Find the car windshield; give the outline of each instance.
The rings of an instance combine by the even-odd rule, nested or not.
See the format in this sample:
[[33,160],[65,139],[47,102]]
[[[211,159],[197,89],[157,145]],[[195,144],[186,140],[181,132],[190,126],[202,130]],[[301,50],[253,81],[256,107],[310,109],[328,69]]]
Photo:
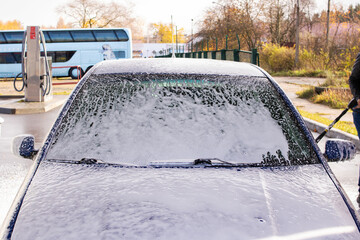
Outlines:
[[151,74],[99,74],[90,76],[77,94],[56,132],[47,156],[49,160],[77,161],[86,158],[92,158],[115,164],[132,164],[138,166],[146,166],[155,161],[185,161],[185,159],[215,159],[229,163],[265,166],[279,166],[318,163],[318,158],[290,109],[266,77],[207,75]]

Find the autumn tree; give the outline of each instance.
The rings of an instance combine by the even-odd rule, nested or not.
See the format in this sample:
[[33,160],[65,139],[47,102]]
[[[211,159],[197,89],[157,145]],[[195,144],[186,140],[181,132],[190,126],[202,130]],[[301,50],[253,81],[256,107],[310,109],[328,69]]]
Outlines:
[[264,5],[263,1],[249,0],[238,0],[236,6],[238,10],[235,15],[236,16],[235,20],[237,24],[237,30],[245,41],[249,49],[256,48],[261,44],[261,38],[265,30],[263,21],[261,20],[263,16],[264,9]]
[[8,21],[4,22],[0,21],[0,30],[13,30],[24,29],[24,28],[20,22],[21,21],[15,20],[11,20],[13,21]]
[[355,6],[351,5],[349,5],[348,9],[343,15],[343,22],[355,22],[359,23],[360,21],[360,4],[356,4]]
[[[230,35],[230,32],[235,32],[232,23],[235,22],[229,19],[233,19],[232,14],[233,10],[229,10],[234,7],[229,4],[223,4],[218,3],[208,9],[203,19],[199,24],[200,25],[199,32],[193,36],[195,38],[195,42],[198,42],[198,45],[204,45],[203,42],[206,41],[206,48],[208,45],[211,50],[215,50],[218,46],[218,48],[225,48],[225,37]],[[200,44],[199,39],[203,39]]]
[[123,5],[113,2],[107,4],[93,0],[74,0],[58,8],[59,12],[63,14],[70,19],[72,19],[73,26],[84,28],[92,28],[97,27],[101,28],[106,27],[111,27],[115,25],[127,25],[134,20],[131,16],[131,9]]
[[62,29],[71,28],[71,24],[67,23],[65,23],[64,19],[61,17],[60,17],[57,23],[56,28],[58,29]]
[[73,0],[63,5],[58,8],[58,12],[68,19],[69,19],[73,27],[88,28],[122,27],[131,28],[133,35],[140,35],[142,30],[137,20],[133,15],[132,5],[128,5],[122,4],[115,2],[105,3],[101,1],[95,0]]
[[261,1],[251,0],[224,0],[218,2],[209,8],[200,24],[200,30],[196,36],[206,41],[207,46],[209,41],[210,49],[215,49],[214,44],[218,43],[218,48],[225,48],[226,35],[228,38],[228,48],[237,48],[238,45],[237,40],[237,35],[242,42],[245,42],[248,49],[249,49],[259,46],[264,30],[264,25],[262,19],[264,5]]
[[[171,28],[171,24],[156,23],[152,23],[149,27],[152,37],[153,38],[155,42],[162,43],[170,43],[173,41],[175,44],[175,39],[176,35],[175,26],[173,26],[173,31]],[[181,28],[177,30],[177,37],[178,43],[183,43],[186,41],[183,28]]]
[[[273,43],[281,45],[291,45],[295,43],[296,23],[296,0],[269,0],[266,6],[265,17],[269,36],[269,40]],[[301,0],[299,5],[300,19],[300,28],[304,28],[305,24],[309,18],[311,13],[309,10],[313,5],[313,0]]]

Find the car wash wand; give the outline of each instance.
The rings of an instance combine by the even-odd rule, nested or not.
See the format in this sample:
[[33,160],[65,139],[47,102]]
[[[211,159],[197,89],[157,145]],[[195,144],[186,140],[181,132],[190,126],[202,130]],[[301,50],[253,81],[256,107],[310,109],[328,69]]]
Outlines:
[[327,128],[314,140],[318,143],[326,134],[341,118],[342,116],[346,114],[346,113],[349,109],[353,108],[358,105],[357,101],[354,97],[349,103],[347,107]]

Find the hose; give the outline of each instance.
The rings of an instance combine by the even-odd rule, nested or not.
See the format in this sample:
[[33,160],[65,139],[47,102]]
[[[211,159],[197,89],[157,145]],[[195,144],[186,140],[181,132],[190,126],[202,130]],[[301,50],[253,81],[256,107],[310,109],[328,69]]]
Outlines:
[[49,94],[51,90],[50,72],[50,69],[47,57],[47,52],[45,43],[45,39],[42,31],[40,31],[40,37],[43,47],[44,55],[45,59],[46,73],[46,78],[45,89],[42,88],[44,93],[43,92],[43,96],[48,95],[50,95]]
[[24,77],[22,77],[22,85],[21,89],[17,89],[16,84],[16,79],[21,75],[23,74],[21,73],[20,73],[16,75],[13,82],[14,89],[18,92],[24,91],[23,90],[26,85],[24,79]]
[[[15,76],[13,83],[14,87],[14,88],[17,92],[21,92],[27,85],[26,83],[25,62],[26,42],[27,36],[27,32],[25,29],[24,34],[24,36],[22,42],[22,61],[21,65],[22,69],[22,72]],[[40,86],[43,92],[43,96],[48,95],[50,94],[51,88],[50,69],[48,61],[46,47],[45,43],[45,39],[42,31],[40,31],[40,39],[43,46],[43,48],[45,59],[46,73],[45,78],[46,76],[45,82],[40,84]],[[16,86],[16,80],[21,74],[22,76],[22,86],[20,90]]]
[[[22,53],[21,57],[22,61],[21,66],[22,70],[21,73],[17,74],[14,79],[13,83],[14,89],[18,92],[19,92],[23,91],[27,84],[26,83],[25,77],[26,77],[25,69],[25,65],[24,61],[25,57],[25,44],[27,37],[27,33],[25,29],[22,42]],[[21,74],[22,76],[22,85],[21,89],[17,89],[16,84],[16,80]]]

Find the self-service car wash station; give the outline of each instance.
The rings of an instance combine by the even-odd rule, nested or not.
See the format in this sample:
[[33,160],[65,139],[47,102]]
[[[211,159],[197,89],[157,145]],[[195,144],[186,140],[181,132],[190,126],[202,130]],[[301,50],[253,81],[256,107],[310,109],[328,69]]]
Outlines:
[[[19,58],[19,62],[21,62],[21,69],[19,68],[13,81],[13,86],[16,91],[24,95],[9,95],[3,96],[3,100],[8,97],[5,101],[0,101],[0,113],[7,114],[26,114],[41,113],[49,111],[64,104],[68,96],[53,96],[52,85],[52,58],[49,57],[46,49],[45,38],[43,33],[39,26],[28,26],[24,32],[22,40],[21,50]],[[21,98],[20,100],[15,98]]]
[[[22,44],[21,61],[22,63],[21,68],[21,72],[15,77],[14,82],[14,87],[17,92],[24,91],[25,98],[25,102],[44,102],[52,99],[52,76],[51,69],[52,61],[51,57],[48,57],[47,54],[45,40],[44,36],[39,26],[28,26],[26,31],[24,32],[24,36]],[[18,77],[22,77],[22,84],[21,88],[17,88],[16,84],[16,80]]]

